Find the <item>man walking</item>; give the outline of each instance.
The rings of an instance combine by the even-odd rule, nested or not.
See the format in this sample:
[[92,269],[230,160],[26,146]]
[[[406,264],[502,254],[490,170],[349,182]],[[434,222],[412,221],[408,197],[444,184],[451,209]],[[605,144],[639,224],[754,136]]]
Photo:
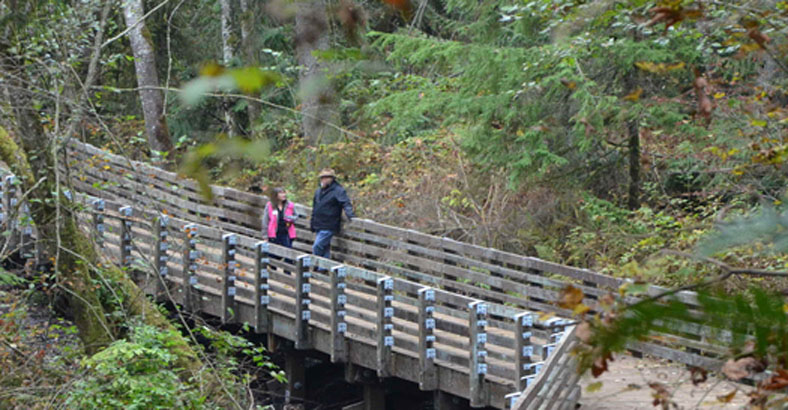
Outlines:
[[315,193],[313,200],[310,226],[312,231],[316,233],[313,249],[314,255],[330,259],[330,243],[333,236],[341,230],[341,213],[343,208],[350,222],[355,216],[351,202],[345,190],[336,180],[336,175],[333,169],[325,168],[319,173],[320,186]]

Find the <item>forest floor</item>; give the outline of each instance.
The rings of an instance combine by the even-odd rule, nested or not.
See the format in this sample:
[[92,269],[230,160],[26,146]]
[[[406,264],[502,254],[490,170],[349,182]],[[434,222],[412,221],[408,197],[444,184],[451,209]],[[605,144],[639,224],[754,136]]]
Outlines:
[[[653,358],[638,359],[628,355],[620,355],[609,366],[609,370],[597,378],[593,378],[589,373],[580,380],[583,387],[581,402],[581,409],[594,410],[623,409],[654,409],[655,390],[649,387],[650,383],[659,383],[664,386],[670,401],[676,404],[670,408],[687,409],[726,409],[741,408],[749,401],[746,394],[751,387],[723,379],[710,374],[705,382],[693,385],[690,372],[684,365]],[[733,391],[737,393],[727,402],[728,397]],[[588,391],[591,385],[593,392]],[[601,381],[601,388],[597,383]]]

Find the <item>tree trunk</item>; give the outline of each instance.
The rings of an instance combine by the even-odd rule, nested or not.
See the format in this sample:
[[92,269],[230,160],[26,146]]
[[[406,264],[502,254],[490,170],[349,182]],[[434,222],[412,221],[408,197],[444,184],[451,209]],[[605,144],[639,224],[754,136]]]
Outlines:
[[296,56],[299,64],[302,68],[299,78],[300,84],[302,123],[302,130],[304,137],[310,145],[333,142],[337,140],[339,133],[335,127],[338,121],[338,114],[336,110],[335,96],[325,73],[325,68],[312,53],[318,50],[327,50],[329,46],[329,28],[326,16],[325,6],[320,2],[299,3],[295,19],[295,30]]
[[[241,48],[245,65],[255,65],[257,61],[252,42],[253,38],[255,18],[254,10],[249,8],[249,0],[240,0],[241,22]],[[248,128],[247,133],[250,137],[254,137],[254,128],[261,114],[262,110],[261,104],[255,101],[248,101],[247,109],[248,121]]]
[[[144,9],[142,0],[126,0],[123,4],[123,12],[127,27],[131,28],[128,34],[135,61],[135,67],[143,112],[150,151],[172,152],[173,146],[169,135],[163,106],[164,102],[163,93],[160,86],[155,60],[155,56],[150,33],[147,29],[143,19]],[[152,155],[153,159],[159,155]]]
[[[235,57],[235,45],[233,41],[232,10],[231,0],[219,0],[221,8],[221,26],[222,48],[222,57],[224,66],[229,67]],[[224,121],[227,134],[231,137],[237,135],[238,122],[232,110],[235,100],[226,97],[222,102],[224,109]]]
[[[48,135],[44,130],[38,109],[33,109],[38,90],[30,87],[24,79],[28,70],[14,53],[9,52],[11,44],[0,38],[0,71],[7,75],[5,85],[6,105],[11,108],[19,146],[5,129],[0,128],[0,161],[5,162],[22,182],[22,187],[28,194],[26,201],[30,209],[30,216],[37,230],[38,248],[54,258],[57,286],[64,291],[86,352],[92,354],[112,342],[121,328],[113,323],[111,312],[124,311],[124,317],[139,317],[147,323],[165,330],[174,330],[172,325],[121,270],[112,266],[96,268],[102,264],[92,241],[79,227],[76,207],[65,194],[65,187],[59,185],[57,169],[58,135]],[[176,365],[185,370],[184,381],[197,376],[203,364],[184,338],[172,341],[171,351],[177,355]],[[99,58],[103,32],[108,12],[105,5],[93,49],[87,76],[82,83],[87,91],[96,79],[96,62]],[[81,121],[82,110],[77,109],[63,135],[70,136]],[[80,93],[72,104],[80,106],[88,93]],[[117,294],[120,298],[102,297],[101,294]],[[107,286],[112,286],[112,292],[108,292]]]
[[[74,229],[72,215],[66,215],[58,219],[58,203],[65,204],[63,193],[57,191],[54,172],[55,164],[51,141],[46,138],[40,122],[33,114],[31,96],[20,84],[10,84],[8,96],[12,99],[17,128],[16,133],[22,145],[21,150],[4,129],[1,133],[0,154],[2,160],[11,166],[12,172],[22,180],[24,189],[38,188],[32,190],[28,200],[30,215],[36,226],[42,247],[49,256],[60,255],[57,261],[57,272],[60,276],[59,282],[66,291],[80,338],[88,353],[92,353],[109,344],[113,339],[113,334],[97,294],[92,289],[93,284],[87,266],[77,261],[71,252],[60,252],[63,248],[80,255],[89,242],[86,237],[79,241],[74,235],[80,233]],[[57,197],[52,198],[53,192]]]
[[640,208],[640,143],[638,122],[637,119],[631,119],[628,124],[629,142],[628,146],[629,156],[629,169],[630,181],[628,199],[628,209],[633,210]]
[[221,33],[222,41],[223,61],[226,66],[230,64],[235,54],[232,42],[232,9],[231,0],[219,0],[221,8]]

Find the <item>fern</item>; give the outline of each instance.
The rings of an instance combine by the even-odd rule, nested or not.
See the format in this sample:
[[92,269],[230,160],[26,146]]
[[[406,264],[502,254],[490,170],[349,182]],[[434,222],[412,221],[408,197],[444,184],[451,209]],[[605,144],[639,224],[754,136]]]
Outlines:
[[17,286],[26,284],[29,281],[16,275],[4,269],[4,268],[0,267],[0,285],[9,286]]

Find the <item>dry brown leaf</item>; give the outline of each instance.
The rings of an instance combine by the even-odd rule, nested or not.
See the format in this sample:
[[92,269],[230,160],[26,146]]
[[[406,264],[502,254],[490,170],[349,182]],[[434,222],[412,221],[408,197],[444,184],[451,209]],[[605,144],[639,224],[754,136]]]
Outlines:
[[775,374],[768,379],[764,381],[762,385],[763,389],[768,390],[779,390],[783,389],[788,386],[788,371],[782,369],[778,369]]
[[729,359],[723,366],[721,370],[724,375],[732,380],[737,381],[750,375],[753,371],[762,367],[760,362],[756,359],[752,357],[745,357],[737,360]]
[[697,367],[690,367],[691,379],[693,385],[697,386],[697,385],[706,381],[708,372],[704,369]]
[[729,393],[724,395],[717,396],[717,400],[722,403],[730,403],[735,396],[738,390],[734,390]]
[[599,357],[595,360],[593,364],[591,369],[593,377],[597,377],[599,376],[608,370],[608,361],[613,361],[612,355],[608,352],[605,356]]

